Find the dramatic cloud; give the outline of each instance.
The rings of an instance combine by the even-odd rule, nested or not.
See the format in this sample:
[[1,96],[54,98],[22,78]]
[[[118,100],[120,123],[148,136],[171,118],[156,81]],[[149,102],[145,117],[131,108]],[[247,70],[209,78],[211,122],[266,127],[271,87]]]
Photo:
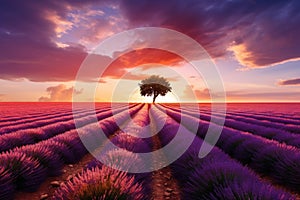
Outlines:
[[17,2],[6,1],[1,3],[0,12],[0,61],[0,79],[15,80],[15,79],[26,78],[32,81],[68,81],[73,80],[80,65],[87,54],[85,47],[75,43],[64,44],[58,40],[75,25],[70,20],[69,13],[73,10],[91,5],[92,1],[76,2],[63,1],[57,2],[49,1],[37,2],[35,1]]
[[[123,76],[128,73],[127,70],[134,68],[138,66],[141,66],[143,70],[159,66],[160,65],[169,66],[173,66],[177,64],[179,62],[183,61],[183,59],[177,55],[174,54],[169,52],[157,49],[144,49],[140,50],[135,50],[121,56],[120,56],[110,64],[103,75],[103,76],[111,78],[117,79]],[[128,79],[137,80],[136,78],[133,74],[129,74],[124,77],[124,78]]]
[[292,60],[296,60],[300,58],[300,40],[298,39],[300,34],[300,15],[298,15],[300,7],[300,1],[295,0],[291,1],[280,0],[272,1],[246,1],[242,0],[226,1],[201,1],[197,0],[177,1],[165,1],[155,0],[151,1],[145,0],[123,0],[121,4],[122,11],[128,18],[132,27],[144,25],[169,27],[187,34],[201,43],[213,57],[224,56],[229,50],[233,52],[238,61],[243,65],[250,68],[269,66]]
[[280,85],[285,85],[283,86],[288,85],[300,85],[300,78],[296,78],[294,79],[282,80],[277,83]]
[[[34,81],[70,81],[75,78],[77,70],[87,54],[87,50],[104,38],[114,33],[131,28],[143,26],[157,26],[170,28],[186,34],[198,41],[214,58],[226,56],[231,52],[240,63],[249,68],[265,67],[293,60],[298,60],[300,56],[300,42],[299,38],[300,32],[300,1],[295,0],[255,1],[234,0],[230,1],[204,1],[194,0],[176,1],[146,0],[95,1],[91,0],[85,1],[72,1],[68,0],[56,1],[47,0],[43,1],[16,1],[1,1],[0,12],[0,79],[13,80],[24,78]],[[124,72],[127,66],[122,65],[118,71]]]
[[74,89],[73,87],[67,88],[67,86],[63,84],[60,84],[60,85],[49,87],[46,90],[48,94],[48,97],[43,97],[45,96],[40,97],[39,100],[41,102],[67,102],[72,100],[72,99],[73,91],[75,95],[80,94],[84,91],[80,90],[82,91],[74,91]]

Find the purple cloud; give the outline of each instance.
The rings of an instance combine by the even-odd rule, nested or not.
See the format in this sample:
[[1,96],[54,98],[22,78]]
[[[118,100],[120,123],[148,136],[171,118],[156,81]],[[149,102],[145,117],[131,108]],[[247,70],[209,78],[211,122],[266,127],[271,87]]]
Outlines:
[[289,85],[300,85],[300,78],[296,78],[294,79],[282,80],[277,83],[280,85],[284,85],[282,86]]
[[132,26],[161,26],[175,29],[192,37],[205,47],[213,57],[219,57],[227,54],[229,50],[233,51],[234,55],[241,64],[248,67],[263,67],[280,63],[300,58],[300,40],[298,39],[300,34],[300,15],[298,14],[300,7],[300,2],[295,0],[291,1],[280,0],[272,1],[246,1],[242,0],[228,1],[201,1],[197,0],[175,1],[165,1],[155,0],[151,1],[145,0],[123,0],[121,4],[122,10],[129,20]]
[[32,1],[21,1],[17,2],[7,1],[3,1],[0,7],[0,61],[0,79],[13,80],[22,78],[26,78],[32,81],[69,81],[74,79],[78,68],[87,54],[85,48],[77,44],[69,44],[69,47],[61,48],[56,44],[56,40],[60,33],[64,31],[64,27],[60,27],[56,24],[59,20],[67,22],[67,14],[71,8],[79,7],[90,4],[90,1],[78,2],[60,1],[61,2],[45,1],[40,2]]

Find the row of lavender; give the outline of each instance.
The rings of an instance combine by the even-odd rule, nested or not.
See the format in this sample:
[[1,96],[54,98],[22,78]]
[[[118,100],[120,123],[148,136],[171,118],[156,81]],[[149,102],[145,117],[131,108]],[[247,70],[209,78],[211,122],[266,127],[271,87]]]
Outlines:
[[[249,120],[243,117],[233,117],[227,114],[226,115],[226,119],[224,125],[227,127],[241,131],[247,132],[264,137],[265,138],[275,140],[279,142],[294,146],[300,148],[300,134],[296,134],[300,132],[300,125],[290,125],[288,126],[284,124],[280,124],[280,129],[279,124],[267,123],[267,121],[265,126],[262,121],[260,125],[255,124],[256,120],[252,120],[254,119]],[[179,108],[165,107],[168,109],[201,119],[201,120],[209,122],[211,119],[211,115],[201,113],[201,114],[191,111],[181,110]],[[214,120],[217,121],[221,121],[221,114],[213,114]],[[272,126],[277,126],[275,127]]]
[[[144,106],[138,113],[137,115],[134,115],[132,120],[139,124],[138,128],[129,123],[126,126],[112,134],[107,135],[113,144],[117,146],[112,148],[105,144],[95,150],[96,158],[87,164],[87,168],[65,183],[57,190],[52,198],[56,200],[71,199],[122,199],[143,200],[150,199],[150,193],[151,173],[131,173],[129,172],[144,168],[145,163],[138,154],[133,153],[136,152],[150,152],[152,148],[151,140],[147,139],[142,139],[128,134],[133,132],[137,135],[147,132],[145,130],[149,123],[148,106]],[[107,165],[103,165],[99,160],[104,161]]]
[[[171,165],[174,175],[179,181],[182,191],[182,199],[266,199],[293,199],[297,198],[286,192],[276,188],[262,180],[248,168],[243,166],[238,162],[227,155],[216,147],[205,157],[200,160],[198,156],[199,150],[204,142],[184,127],[180,126],[178,122],[169,118],[159,134],[163,145],[167,145],[175,137],[176,131],[180,131],[182,136],[176,140],[177,142],[176,146],[179,148],[184,145],[183,143],[192,139],[192,143],[184,154]],[[164,114],[158,109],[154,109],[152,113],[157,121],[158,122],[162,120]],[[179,117],[178,113],[171,111],[167,111],[168,115],[176,119]],[[172,158],[173,152],[168,151],[164,153]],[[191,119],[184,121],[187,122],[193,119]]]
[[[271,179],[274,183],[279,184],[288,189],[298,192],[300,191],[300,151],[298,148],[286,145],[273,140],[271,140],[245,132],[226,127],[223,127],[221,135],[216,145],[229,155],[239,161],[244,165],[247,165],[258,173]],[[184,114],[167,108],[167,113],[178,122],[180,122],[188,128],[195,124],[199,124],[197,135],[201,138],[205,138],[209,126],[217,130],[219,125],[215,124],[209,124],[209,122],[196,118],[190,115]],[[159,107],[161,109],[165,108]]]
[[[227,103],[226,106],[228,111],[231,112],[238,114],[238,115],[243,114],[247,114],[251,116],[253,115],[257,116],[270,117],[274,117],[290,119],[295,119],[299,120],[300,118],[299,103]],[[206,109],[208,107],[200,103],[201,108]],[[192,108],[194,105],[190,104]]]
[[0,101],[0,123],[7,122],[22,120],[31,118],[40,117],[46,116],[50,114],[55,115],[53,114],[69,112],[72,110],[72,104],[70,103],[1,103]]
[[[104,119],[98,123],[95,123],[82,127],[80,131],[81,135],[79,136],[76,130],[71,130],[46,140],[37,143],[16,148],[0,154],[0,200],[12,199],[15,191],[20,190],[31,192],[36,190],[45,179],[47,176],[56,176],[60,174],[63,165],[65,164],[78,162],[80,158],[88,152],[81,142],[80,137],[84,137],[92,141],[97,134],[99,125],[106,134],[116,131],[118,127],[115,121],[117,119],[124,122],[127,120],[127,109],[126,111]],[[142,105],[137,105],[128,110],[131,115],[137,112],[141,109]],[[96,141],[94,144],[94,149],[98,146],[100,141]]]
[[74,116],[78,118],[90,115],[96,112],[97,113],[101,111],[108,110],[110,109],[110,106],[105,106],[107,107],[102,107],[95,110],[78,110],[70,111],[70,110],[63,112],[58,111],[58,112],[53,114],[47,113],[47,115],[46,116],[38,117],[32,117],[24,119],[15,120],[11,120],[7,122],[1,122],[0,125],[0,135],[6,134],[19,130],[21,130],[33,128],[37,128],[58,122],[72,120]]
[[[286,119],[288,118],[282,118],[282,117],[274,119],[274,115],[273,117],[262,116],[264,117],[258,117],[263,119],[257,119],[257,117],[254,113],[253,115],[242,113],[243,114],[227,111],[226,115],[227,119],[232,119],[240,121],[247,123],[250,123],[256,125],[278,129],[285,130],[289,132],[299,134],[300,132],[300,124],[299,119],[293,118],[293,117]],[[215,113],[213,114],[216,116],[222,116],[221,114]],[[205,114],[209,115],[212,113],[208,112],[204,112]]]
[[[72,116],[66,118],[62,117],[54,120],[58,122],[55,122],[51,119],[45,121],[46,125],[42,126],[38,126],[41,122],[41,121],[38,121],[27,124],[23,124],[21,129],[16,131],[8,134],[0,135],[0,153],[11,149],[17,147],[30,144],[34,144],[40,141],[48,139],[52,137],[63,133],[67,131],[73,130],[77,127],[77,128],[85,126],[94,121],[94,118],[90,115],[93,114],[88,112],[83,114],[73,116],[77,119],[76,127]],[[110,108],[106,108],[95,113],[98,120],[101,120],[111,116],[113,114]],[[114,113],[119,113],[129,108],[125,106],[115,109],[114,108]],[[130,105],[129,109],[135,105]],[[31,128],[32,126],[36,126],[36,128]],[[44,123],[44,120],[42,120],[42,123]]]
[[[15,126],[29,124],[23,127],[25,128],[34,128],[35,126],[36,125],[31,123],[34,122],[39,122],[41,126],[46,125],[45,121],[46,122],[53,119],[58,119],[62,118],[66,116],[70,116],[73,114],[77,114],[85,112],[80,110],[78,111],[74,111],[67,110],[63,111],[57,111],[52,113],[50,111],[40,116],[41,115],[38,116],[20,117],[17,119],[11,119],[7,121],[3,122],[0,123],[0,131],[1,135],[4,134],[6,134],[15,130],[19,130],[14,128]],[[22,126],[20,127],[16,127],[19,128],[23,128]]]
[[[291,118],[287,118],[261,115],[257,114],[258,113],[254,114],[244,113],[246,112],[240,113],[232,112],[231,110],[227,110],[226,113],[226,119],[232,119],[235,121],[242,122],[253,125],[257,125],[259,129],[260,128],[263,127],[272,129],[269,131],[273,131],[277,129],[287,132],[298,134],[300,133],[300,120],[292,117]],[[179,110],[182,112],[188,112],[188,114],[193,114],[199,117],[199,113],[194,113],[195,109],[191,106],[189,106],[183,105],[183,108],[179,109],[179,107],[172,106],[168,106],[164,105],[166,108]],[[210,110],[205,109],[201,109],[201,106],[200,108],[199,108],[201,112],[200,115],[201,119],[208,121],[210,120],[211,112]],[[216,117],[222,117],[225,115],[218,112],[214,112],[213,115]],[[243,127],[244,124],[239,125]],[[249,129],[252,130],[252,128]]]

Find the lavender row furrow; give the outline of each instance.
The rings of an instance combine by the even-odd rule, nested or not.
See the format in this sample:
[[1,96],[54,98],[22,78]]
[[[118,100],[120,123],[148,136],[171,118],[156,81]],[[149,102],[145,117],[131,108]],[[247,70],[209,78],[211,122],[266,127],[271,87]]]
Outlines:
[[[3,135],[20,130],[28,129],[39,128],[43,126],[47,126],[47,125],[65,121],[73,119],[73,117],[71,113],[67,114],[61,115],[57,117],[56,116],[53,118],[51,117],[44,119],[36,121],[35,120],[31,121],[28,123],[22,123],[14,125],[8,125],[0,128],[0,136]],[[83,114],[79,114],[79,117],[83,117],[89,113],[85,113]]]
[[[245,114],[256,115],[266,117],[276,117],[285,119],[289,119],[293,118],[295,120],[300,120],[300,118],[298,115],[297,117],[297,112],[287,112],[289,111],[279,113],[277,112],[267,111],[269,112],[257,112],[253,110],[245,112],[244,110],[242,111],[231,111],[230,109],[231,113],[239,115],[240,114]],[[281,106],[286,106],[284,105],[283,105]]]
[[[227,127],[246,132],[249,132],[253,134],[261,136],[268,139],[275,140],[279,142],[299,148],[300,148],[300,135],[289,132],[281,129],[271,128],[273,127],[267,127],[250,123],[248,123],[241,121],[241,118],[237,119],[228,119],[226,115],[225,123],[223,124]],[[182,112],[181,113],[198,118],[199,118],[199,114],[191,111],[181,111]],[[200,119],[209,122],[211,119],[211,115],[204,114],[200,114]],[[213,115],[215,119],[219,120],[223,119],[218,115]],[[180,109],[174,109],[168,108],[169,110],[173,110],[180,113]]]
[[[68,112],[71,110],[66,108],[61,109],[55,108],[51,109],[48,108],[46,113],[42,111],[38,113],[33,113],[32,109],[36,109],[36,107],[26,107],[23,111],[17,110],[18,111],[20,112],[16,113],[16,112],[16,107],[12,107],[14,114],[13,116],[1,116],[0,121],[0,123],[13,121],[15,122],[21,120],[33,118],[38,117],[45,117],[50,114],[56,115],[54,114]],[[12,111],[8,111],[8,113],[12,113]],[[6,106],[5,108],[7,108]]]
[[[79,137],[76,130],[69,131],[65,133],[35,144],[26,146],[4,153],[0,154],[0,173],[4,176],[1,176],[0,181],[1,188],[0,189],[0,199],[13,196],[15,190],[22,190],[30,192],[36,191],[41,183],[49,176],[57,175],[59,174],[63,164],[79,162],[79,159],[88,152],[81,141],[82,136],[92,141],[98,133],[99,124],[106,134],[110,134],[109,131],[116,131],[117,127],[115,130],[109,129],[101,122],[95,124],[91,124],[80,129],[81,136]],[[112,117],[107,118],[102,122],[107,121],[115,125],[115,120],[119,118],[119,121],[126,121],[127,113],[124,112],[117,114]],[[136,107],[128,111],[132,114],[137,113],[140,107]],[[11,181],[7,181],[7,176],[9,176]],[[98,143],[95,148],[99,145]]]
[[261,115],[251,114],[240,113],[237,115],[241,116],[253,118],[257,120],[265,120],[267,121],[280,123],[285,124],[289,124],[300,125],[300,121],[299,120],[295,120],[290,118],[288,119],[284,118],[276,117]]
[[[84,107],[80,108],[77,108],[73,110],[72,110],[71,106],[70,108],[66,108],[60,109],[54,108],[54,110],[48,110],[39,115],[33,115],[29,113],[32,112],[33,107],[30,107],[26,109],[30,111],[29,112],[28,116],[26,116],[23,114],[19,114],[18,117],[8,119],[4,120],[0,119],[0,127],[11,125],[22,124],[30,122],[37,121],[45,119],[58,118],[63,116],[86,112],[88,111]],[[101,109],[109,109],[111,106],[107,104],[105,104],[100,106],[96,106],[96,111],[100,110]],[[92,111],[91,108],[90,111]]]
[[38,121],[50,119],[54,118],[58,118],[74,114],[77,114],[82,113],[87,111],[73,111],[75,112],[69,111],[56,111],[52,113],[51,112],[47,113],[42,116],[35,117],[25,118],[18,120],[10,120],[5,122],[1,122],[0,124],[0,128],[8,126],[10,126],[22,124]]
[[[252,117],[259,114],[251,114],[253,115],[243,113],[239,114],[239,113],[232,112],[227,110],[226,113],[226,119],[234,119],[238,121],[242,121],[244,122],[262,126],[264,126],[272,128],[280,129],[291,132],[292,133],[300,133],[300,120],[293,119],[289,118],[284,119],[284,122],[277,121],[272,120],[273,116],[269,116],[263,120],[258,120]],[[181,109],[178,107],[163,105],[166,108],[171,109],[177,111],[186,112],[190,112],[194,113],[196,109],[190,109],[189,110],[187,106],[185,106]],[[200,113],[200,117],[206,118],[204,119],[208,121],[211,119],[208,117],[212,115],[211,111],[205,110],[200,110],[200,108],[199,107]],[[222,117],[225,115],[222,113],[214,112],[213,115],[216,116]],[[195,114],[199,116],[199,112]],[[292,120],[292,123],[288,123],[291,122]],[[265,117],[267,116],[262,116]],[[266,120],[269,119],[271,120]]]
[[[244,107],[241,111],[235,109],[231,109],[230,105],[231,104],[227,105],[227,112],[225,113],[240,116],[242,116],[252,118],[258,120],[266,120],[270,122],[275,122],[283,124],[289,124],[300,125],[300,118],[294,115],[289,115],[289,113],[287,111],[282,113],[283,116],[279,116],[275,114],[270,110],[263,112],[256,110],[257,107],[254,108],[250,107],[246,110]],[[211,114],[210,112],[211,110],[204,108],[201,107],[201,103],[199,107],[200,107],[201,111],[203,111],[209,114]],[[193,111],[194,109],[193,107],[189,108],[189,106],[184,105],[184,108],[188,111]],[[280,105],[283,106],[283,107],[288,105]],[[254,105],[249,105],[252,106]],[[257,105],[260,106],[262,105]],[[274,108],[269,108],[272,109]]]
[[[50,112],[45,114],[45,112],[43,116],[32,117],[28,117],[23,119],[23,115],[19,120],[10,120],[6,122],[2,123],[0,123],[0,127],[9,126],[20,124],[22,124],[44,120],[55,118],[59,118],[65,116],[71,116],[77,114],[91,112],[97,112],[100,110],[106,110],[111,109],[111,105],[107,105],[105,104],[99,107],[98,105],[95,109],[91,109],[77,108],[73,110],[70,109],[66,110],[56,110],[50,113]],[[115,109],[125,105],[115,105]]]
[[[238,114],[236,115],[242,114],[255,115],[267,117],[276,117],[286,119],[293,119],[300,120],[298,109],[300,104],[299,103],[295,103],[289,104],[290,103],[285,103],[277,104],[279,103],[274,104],[270,103],[264,104],[258,103],[260,104],[252,103],[245,104],[243,103],[239,104],[231,103],[227,103],[226,108],[227,106],[227,110],[229,113]],[[204,110],[208,110],[207,107],[202,104],[198,104]]]
[[[74,117],[78,118],[93,114],[95,113],[95,111],[89,111],[91,110],[87,111],[84,111],[72,113],[73,112],[62,114],[58,114],[55,116],[51,116],[44,118],[46,119],[36,120],[31,121],[28,123],[21,123],[16,125],[6,126],[0,128],[0,135],[11,133],[11,132],[23,129],[35,128],[39,128],[43,126],[44,126],[58,122],[70,120],[74,119],[72,118]],[[98,113],[106,110],[110,110],[110,108],[104,108],[106,109],[102,109],[96,110],[96,113]]]
[[[173,143],[176,136],[176,132],[180,131],[181,135],[176,140],[176,148],[181,148],[185,142],[192,141],[192,143],[180,158],[170,165],[171,168],[175,177],[178,181],[182,189],[181,199],[193,200],[202,199],[295,199],[296,197],[285,191],[278,189],[263,181],[249,169],[231,158],[219,149],[215,147],[212,150],[206,157],[200,159],[198,155],[200,148],[205,142],[196,136],[191,132],[174,120],[167,120],[167,122],[162,129],[159,134],[161,140],[163,145],[169,145],[171,139]],[[158,121],[162,118],[163,113],[157,109],[153,111],[154,118]],[[164,154],[171,157],[172,157],[174,152],[168,151]]]
[[[257,172],[265,176],[268,176],[272,181],[296,192],[300,191],[300,150],[297,148],[281,144],[275,141],[270,141],[258,136],[244,132],[225,127],[223,127],[221,135],[216,145],[228,154],[242,163],[250,167]],[[189,123],[194,125],[195,123],[199,124],[197,135],[202,138],[205,137],[209,126],[216,130],[219,128],[217,124],[209,123],[184,114],[179,113],[174,111],[168,110],[167,113],[178,122],[183,118],[183,122],[186,127],[190,127]]]
[[288,124],[284,124],[276,122],[272,122],[264,120],[263,121],[254,119],[249,117],[242,117],[238,115],[234,114],[228,114],[227,112],[226,117],[227,119],[231,119],[244,122],[247,123],[255,125],[263,126],[271,128],[285,130],[292,133],[300,134],[300,125]]
[[[284,130],[292,133],[299,134],[300,134],[300,123],[299,125],[291,124],[284,124],[277,122],[273,122],[265,120],[259,120],[251,118],[252,117],[241,116],[236,113],[232,113],[228,112],[226,114],[226,119],[231,119],[248,123],[255,125],[263,126],[271,128]],[[203,115],[211,115],[211,113],[209,112],[204,112],[200,114]],[[214,113],[214,116],[222,116],[222,114],[216,113]]]
[[[76,127],[73,119],[65,122],[59,122],[42,127],[38,128],[22,130],[13,133],[2,135],[0,137],[0,152],[6,151],[15,147],[31,144],[47,139],[73,129],[85,126],[90,123],[94,122],[94,117],[90,116],[86,116],[78,119],[76,119]],[[112,110],[101,112],[98,114],[96,116],[99,121],[106,118],[112,116]],[[116,113],[124,111],[126,108],[122,107],[113,111]]]

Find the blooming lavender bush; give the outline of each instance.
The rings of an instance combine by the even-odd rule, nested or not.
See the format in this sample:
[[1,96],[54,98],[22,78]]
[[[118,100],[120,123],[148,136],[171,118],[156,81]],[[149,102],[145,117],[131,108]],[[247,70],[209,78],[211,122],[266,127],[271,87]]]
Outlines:
[[53,199],[58,200],[72,199],[73,200],[91,199],[104,200],[141,200],[145,198],[142,192],[142,186],[135,182],[133,176],[129,176],[124,172],[112,169],[104,166],[100,170],[99,168],[95,168],[91,170],[87,170],[83,172],[76,177],[61,186],[55,193]]
[[19,189],[31,192],[36,190],[43,181],[45,180],[46,176],[46,170],[39,162],[23,153],[13,152],[8,152],[10,153],[1,154],[0,157],[0,166],[2,167],[6,170],[11,174],[11,180],[18,190]]
[[15,189],[15,186],[12,181],[11,176],[13,175],[8,171],[9,170],[0,165],[0,200],[14,199],[13,198],[14,193]]
[[25,153],[26,155],[36,159],[42,165],[46,168],[47,172],[47,176],[57,176],[61,174],[61,170],[63,166],[64,162],[59,155],[52,151],[48,148],[46,146],[38,145],[28,145],[15,150],[16,151]]

